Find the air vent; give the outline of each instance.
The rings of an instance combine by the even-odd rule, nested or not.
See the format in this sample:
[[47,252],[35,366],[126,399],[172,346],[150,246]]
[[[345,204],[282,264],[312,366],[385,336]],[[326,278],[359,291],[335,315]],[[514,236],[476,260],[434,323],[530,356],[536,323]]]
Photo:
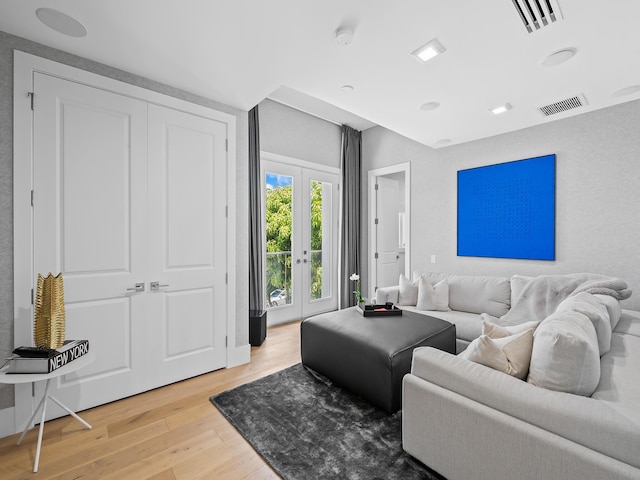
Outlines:
[[545,116],[549,116],[570,110],[581,107],[588,104],[587,103],[584,95],[581,94],[576,96],[566,99],[538,108],[539,111]]
[[512,0],[518,14],[528,32],[531,33],[551,24],[563,18],[562,17],[557,0]]

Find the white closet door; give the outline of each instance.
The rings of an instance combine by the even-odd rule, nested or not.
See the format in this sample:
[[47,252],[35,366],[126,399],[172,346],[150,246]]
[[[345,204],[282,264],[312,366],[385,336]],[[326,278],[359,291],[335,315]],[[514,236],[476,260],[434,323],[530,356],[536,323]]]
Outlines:
[[150,260],[149,281],[158,284],[150,292],[152,309],[150,319],[153,335],[149,335],[150,347],[148,353],[155,368],[149,372],[152,383],[157,386],[223,367],[226,360],[226,228],[226,124],[206,118],[154,105],[149,105],[149,208],[149,236],[148,241]]
[[33,265],[34,275],[63,272],[65,291],[66,317],[66,339],[89,339],[91,350],[97,353],[97,361],[80,372],[63,377],[57,382],[55,395],[72,408],[79,410],[136,393],[144,389],[148,346],[146,342],[147,296],[131,290],[137,282],[144,282],[147,267],[146,228],[147,167],[146,103],[36,72],[34,79],[35,104],[33,129],[34,153]]

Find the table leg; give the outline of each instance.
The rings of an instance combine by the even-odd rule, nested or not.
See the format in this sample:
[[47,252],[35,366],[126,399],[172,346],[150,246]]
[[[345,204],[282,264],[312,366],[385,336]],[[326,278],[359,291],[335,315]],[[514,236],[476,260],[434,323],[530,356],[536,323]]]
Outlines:
[[54,397],[49,395],[50,379],[47,379],[44,395],[26,425],[21,435],[18,440],[17,445],[20,445],[25,435],[39,411],[41,410],[41,418],[38,437],[36,453],[33,472],[37,473],[39,465],[39,460],[41,448],[44,426],[46,415],[47,400],[50,398],[63,409],[71,415],[88,429],[92,429],[92,426],[84,420],[60,401]]
[[39,429],[38,439],[35,459],[33,472],[36,473],[38,471],[39,459],[41,448],[42,439],[44,427],[46,410],[48,394],[50,382],[50,379],[48,379],[46,384],[44,396],[44,402],[42,408],[42,414]]
[[[20,445],[26,433],[31,427],[33,421],[35,417],[40,410],[43,406],[47,398],[47,394],[45,393],[42,398],[32,415],[28,421],[16,445]],[[49,379],[47,381],[45,390],[48,390]]]
[[66,411],[77,420],[81,423],[88,429],[92,429],[92,426],[89,424],[74,412],[61,402],[59,400],[52,396],[48,397],[60,406],[60,407]]

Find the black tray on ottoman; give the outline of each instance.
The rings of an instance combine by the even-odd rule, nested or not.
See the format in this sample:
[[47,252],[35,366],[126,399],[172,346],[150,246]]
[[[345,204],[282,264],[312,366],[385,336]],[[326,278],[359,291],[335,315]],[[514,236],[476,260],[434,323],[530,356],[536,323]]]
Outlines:
[[392,304],[359,304],[358,308],[361,314],[365,316],[397,316],[402,315],[402,310],[396,306]]
[[392,413],[401,408],[402,392],[402,379],[410,370],[414,347],[431,346],[452,353],[456,352],[456,332],[453,324],[437,318],[406,311],[400,316],[363,316],[355,306],[347,309],[323,314],[308,318],[301,323],[301,351],[303,364],[359,395],[374,404]]

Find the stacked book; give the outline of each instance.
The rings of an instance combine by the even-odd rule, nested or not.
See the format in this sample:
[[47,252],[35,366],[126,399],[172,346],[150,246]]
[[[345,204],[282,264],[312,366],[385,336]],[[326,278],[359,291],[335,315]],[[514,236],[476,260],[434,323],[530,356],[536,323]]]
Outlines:
[[88,340],[67,340],[62,346],[57,349],[51,349],[39,347],[19,347],[14,350],[14,357],[9,359],[7,373],[50,373],[80,357],[88,353],[89,349],[89,344]]

